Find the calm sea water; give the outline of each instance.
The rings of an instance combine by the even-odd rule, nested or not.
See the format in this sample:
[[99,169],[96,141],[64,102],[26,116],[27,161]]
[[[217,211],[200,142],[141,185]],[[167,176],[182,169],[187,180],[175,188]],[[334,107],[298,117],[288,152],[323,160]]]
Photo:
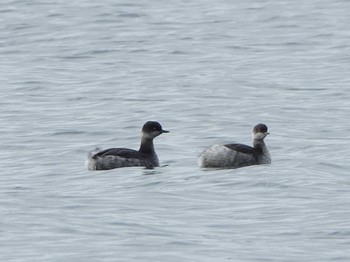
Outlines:
[[[309,261],[350,261],[350,126],[349,122],[350,106],[350,2],[338,0],[282,1],[265,0],[239,1],[107,1],[25,1],[5,0],[0,3],[0,67],[1,165],[0,188],[0,261]],[[138,148],[141,125],[148,120],[156,120],[172,132],[156,138],[156,148],[162,167],[151,170],[140,168],[128,168],[97,172],[88,171],[84,163],[88,152],[96,147],[121,147]],[[204,170],[197,167],[196,157],[205,147],[215,143],[237,142],[251,144],[251,127],[260,122],[267,124],[271,134],[266,140],[274,162],[267,166],[255,166],[233,170]]]

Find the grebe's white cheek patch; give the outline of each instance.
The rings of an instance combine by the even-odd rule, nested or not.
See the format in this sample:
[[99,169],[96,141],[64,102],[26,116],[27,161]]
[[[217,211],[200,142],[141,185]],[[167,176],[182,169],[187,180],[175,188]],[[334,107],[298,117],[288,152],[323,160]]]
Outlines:
[[152,139],[153,136],[149,133],[142,132],[141,138],[144,139]]
[[253,139],[257,140],[261,140],[265,138],[267,135],[267,134],[259,132],[260,133],[253,134]]

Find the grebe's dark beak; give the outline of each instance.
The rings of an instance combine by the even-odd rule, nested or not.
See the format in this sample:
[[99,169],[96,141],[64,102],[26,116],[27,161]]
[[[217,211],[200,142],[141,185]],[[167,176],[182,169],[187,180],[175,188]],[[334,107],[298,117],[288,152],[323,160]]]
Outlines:
[[161,130],[161,133],[169,133],[170,131],[165,130]]

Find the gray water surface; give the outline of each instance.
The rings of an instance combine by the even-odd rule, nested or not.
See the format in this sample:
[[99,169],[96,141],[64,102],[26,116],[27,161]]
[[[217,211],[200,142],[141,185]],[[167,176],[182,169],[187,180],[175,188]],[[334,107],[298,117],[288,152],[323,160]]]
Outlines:
[[[0,175],[0,261],[281,261],[350,261],[350,126],[349,122],[350,104],[350,2],[338,0],[258,1],[124,1],[21,1],[8,0],[0,2],[0,102],[1,129]],[[137,167],[98,172],[88,171],[84,163],[88,152],[96,147],[119,147],[138,148],[141,126],[148,120],[157,120],[170,132],[155,139],[156,149],[162,166],[152,170]],[[272,156],[272,164],[231,170],[205,170],[197,167],[197,156],[205,147],[215,143],[251,143],[251,130],[256,123],[268,124],[270,135],[265,139]]]

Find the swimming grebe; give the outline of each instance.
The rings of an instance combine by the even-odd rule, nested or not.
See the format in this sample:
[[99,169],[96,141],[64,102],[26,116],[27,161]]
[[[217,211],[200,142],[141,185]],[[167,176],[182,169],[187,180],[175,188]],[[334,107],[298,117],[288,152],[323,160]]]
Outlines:
[[271,159],[270,154],[264,142],[264,138],[270,133],[267,132],[268,128],[265,124],[259,124],[254,127],[252,137],[253,135],[253,147],[241,144],[214,145],[204,150],[200,156],[198,162],[200,167],[211,168],[236,168],[253,165],[266,164],[271,164]]
[[106,170],[123,167],[140,166],[144,166],[148,168],[159,166],[159,162],[158,158],[154,149],[153,139],[163,133],[167,133],[170,131],[163,130],[161,126],[158,122],[149,121],[144,124],[142,130],[141,143],[140,147],[138,151],[130,149],[124,148],[112,148],[104,150],[98,152],[94,151],[90,152],[88,159],[88,170]]

